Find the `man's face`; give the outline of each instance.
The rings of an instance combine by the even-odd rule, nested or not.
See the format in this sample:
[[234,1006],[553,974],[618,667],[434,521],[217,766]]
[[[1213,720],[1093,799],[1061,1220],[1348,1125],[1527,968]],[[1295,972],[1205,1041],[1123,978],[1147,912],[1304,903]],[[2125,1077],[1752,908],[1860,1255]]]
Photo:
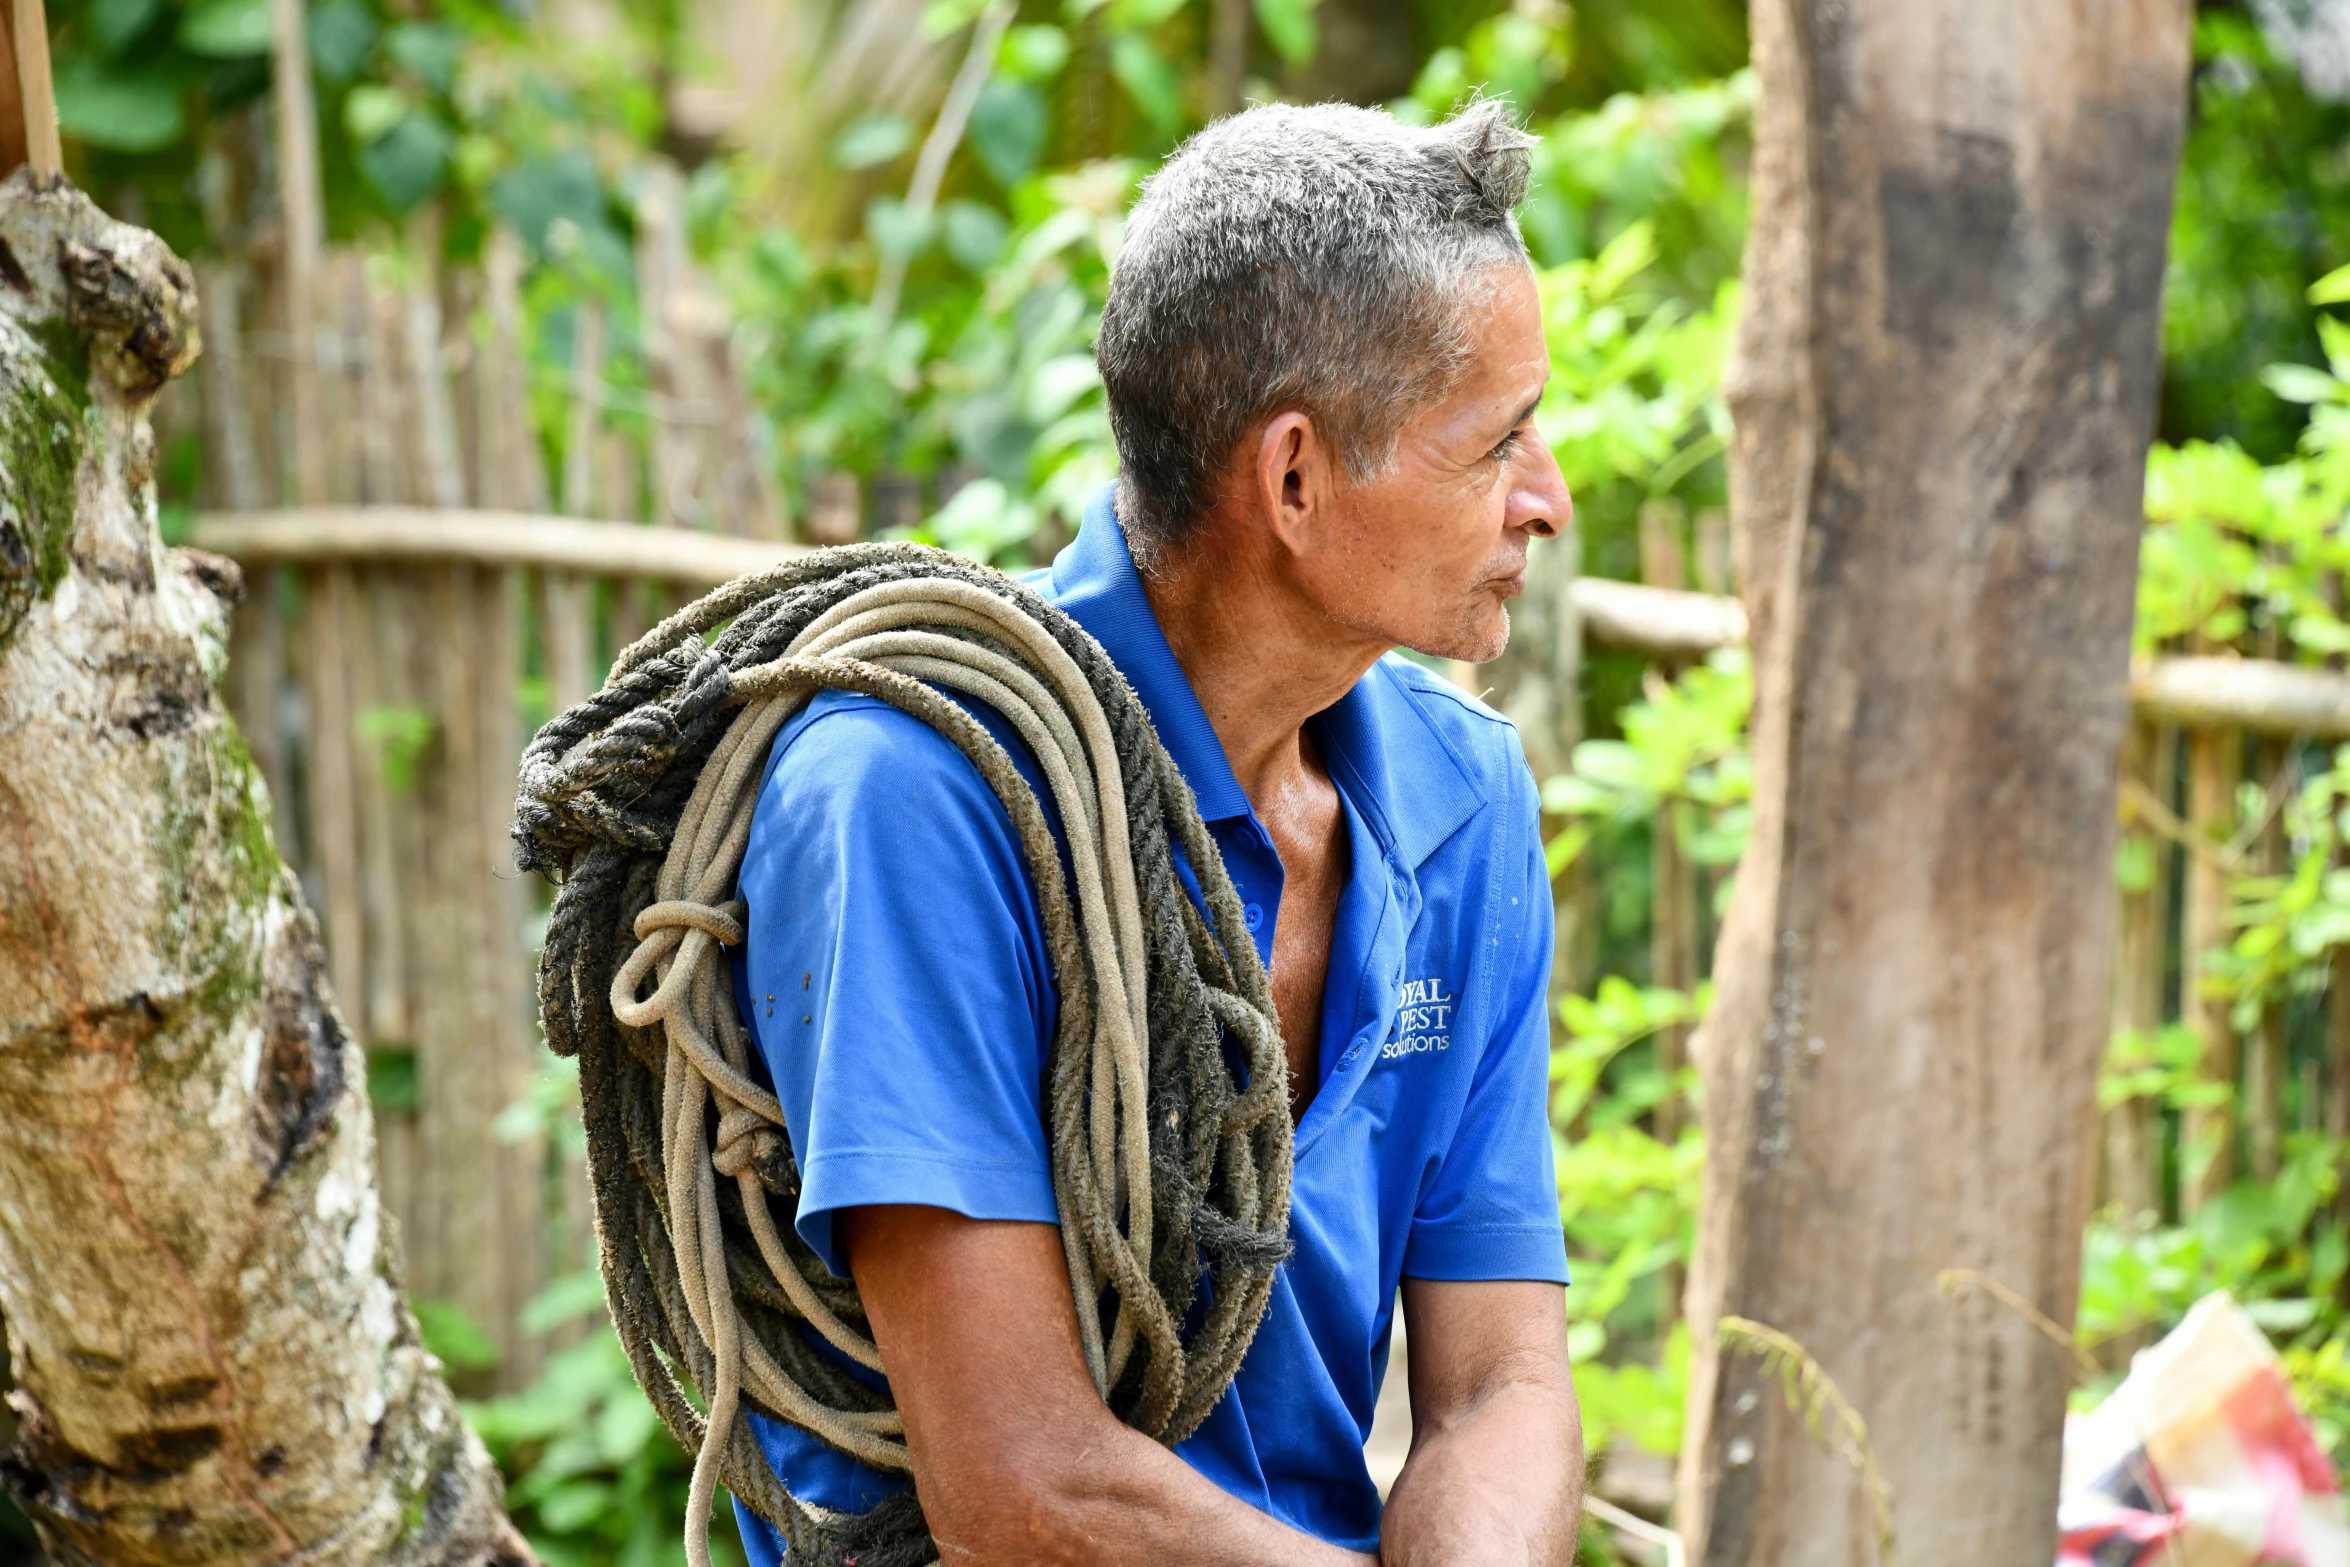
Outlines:
[[1470,306],[1471,363],[1459,388],[1406,423],[1388,472],[1369,483],[1336,482],[1314,546],[1299,557],[1304,588],[1332,618],[1385,642],[1436,656],[1482,663],[1501,654],[1510,633],[1505,602],[1523,592],[1529,540],[1564,530],[1573,506],[1557,462],[1531,420],[1550,370],[1533,277],[1526,267],[1512,264],[1486,273],[1483,298]]

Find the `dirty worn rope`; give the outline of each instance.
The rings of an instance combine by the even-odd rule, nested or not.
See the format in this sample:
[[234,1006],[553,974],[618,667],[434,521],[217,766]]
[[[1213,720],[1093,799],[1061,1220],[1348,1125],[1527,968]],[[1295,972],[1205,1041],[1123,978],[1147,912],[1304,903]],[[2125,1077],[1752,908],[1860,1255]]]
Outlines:
[[[1263,1314],[1286,1242],[1292,1156],[1283,1053],[1267,981],[1218,851],[1138,700],[1100,648],[1065,615],[1002,575],[917,545],[868,545],[821,552],[705,596],[622,653],[604,690],[549,722],[525,753],[515,832],[521,862],[560,879],[542,963],[541,1003],[550,1047],[578,1058],[606,1292],[640,1383],[696,1461],[689,1502],[688,1559],[707,1567],[707,1518],[720,1482],[781,1531],[796,1563],[910,1567],[936,1557],[911,1493],[855,1518],[804,1506],[783,1491],[738,1413],[745,1402],[882,1471],[909,1471],[901,1419],[886,1395],[845,1368],[883,1369],[853,1284],[833,1276],[769,1203],[796,1205],[799,1182],[778,1101],[756,1082],[722,951],[744,939],[744,907],[732,896],[771,740],[819,689],[859,690],[933,725],[969,757],[1011,816],[1036,887],[1060,1002],[1045,1105],[1061,1235],[1088,1371],[1118,1417],[1168,1444],[1192,1432],[1228,1386]],[[1001,745],[941,688],[979,699],[1006,717],[1038,760],[1062,823],[1069,873],[1040,803]],[[1176,851],[1195,872],[1210,918],[1193,906],[1175,869]],[[706,1420],[683,1393],[680,1369],[704,1395]]]

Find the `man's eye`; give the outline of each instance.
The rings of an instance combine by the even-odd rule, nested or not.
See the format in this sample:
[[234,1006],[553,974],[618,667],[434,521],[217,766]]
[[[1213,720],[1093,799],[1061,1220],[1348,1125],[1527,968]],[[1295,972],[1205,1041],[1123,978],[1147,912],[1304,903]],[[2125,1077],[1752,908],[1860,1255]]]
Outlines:
[[1493,448],[1489,455],[1495,461],[1506,461],[1515,455],[1522,438],[1522,429],[1513,429]]

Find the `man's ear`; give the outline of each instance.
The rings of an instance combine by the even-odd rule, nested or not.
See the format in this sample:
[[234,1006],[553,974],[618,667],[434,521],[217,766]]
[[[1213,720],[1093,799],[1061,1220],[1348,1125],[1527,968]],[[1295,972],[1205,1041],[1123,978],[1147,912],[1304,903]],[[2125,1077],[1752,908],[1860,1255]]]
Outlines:
[[1309,415],[1296,409],[1276,414],[1263,428],[1255,447],[1254,479],[1260,511],[1278,542],[1293,553],[1307,553],[1330,512],[1335,475],[1332,456]]

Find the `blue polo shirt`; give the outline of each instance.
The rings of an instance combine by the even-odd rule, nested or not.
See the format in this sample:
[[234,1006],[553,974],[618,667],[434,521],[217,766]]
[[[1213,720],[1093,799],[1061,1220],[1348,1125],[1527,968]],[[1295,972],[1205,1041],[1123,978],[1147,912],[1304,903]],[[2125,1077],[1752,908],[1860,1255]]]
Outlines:
[[[1383,1375],[1398,1279],[1567,1281],[1546,1108],[1552,914],[1533,782],[1510,724],[1411,662],[1390,655],[1310,724],[1342,804],[1352,864],[1336,918],[1319,1039],[1320,1084],[1297,1132],[1291,1257],[1232,1388],[1177,1453],[1217,1486],[1310,1534],[1358,1550],[1375,1550],[1382,1504],[1361,1456]],[[782,1104],[803,1184],[795,1227],[836,1273],[848,1273],[834,1222],[842,1209],[871,1204],[937,1205],[978,1219],[1055,1222],[1042,1078],[1054,1031],[1055,991],[1033,884],[1008,814],[963,754],[930,727],[873,698],[828,691],[782,729],[772,746],[740,877],[750,928],[735,965],[736,990]],[[1105,491],[1038,588],[1100,642],[1135,689],[1195,795],[1269,962],[1284,872],[1150,606]],[[753,1417],[765,1452],[795,1496],[835,1510],[864,1511],[898,1485],[781,1423]],[[1049,811],[1051,798],[1030,754],[997,713],[965,703],[1008,749]],[[754,1567],[781,1560],[775,1531],[737,1507]]]

